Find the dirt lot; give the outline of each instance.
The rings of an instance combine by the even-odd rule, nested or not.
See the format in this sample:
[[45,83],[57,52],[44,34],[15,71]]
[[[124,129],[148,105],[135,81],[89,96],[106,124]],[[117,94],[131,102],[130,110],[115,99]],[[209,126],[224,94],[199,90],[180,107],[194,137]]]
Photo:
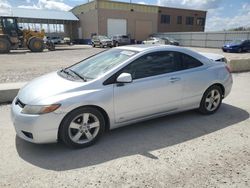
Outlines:
[[[93,48],[89,46],[85,45],[76,45],[74,46],[70,46],[58,47],[56,51],[52,52],[46,51],[42,53],[31,53],[26,50],[16,50],[9,54],[1,54],[0,57],[0,83],[11,82],[17,82],[28,81],[36,77],[46,73],[60,69],[60,68],[68,66],[77,62],[89,56],[98,53],[104,49],[98,48]],[[191,49],[203,52],[208,52],[217,53],[225,55],[229,59],[250,58],[250,53],[243,53],[239,54],[233,53],[224,53],[219,49],[194,48]]]
[[99,52],[104,50],[100,48],[93,48],[87,45],[75,46],[70,46],[60,47],[55,51],[45,51],[42,53],[32,53],[27,50],[14,50],[9,54],[0,54],[0,75],[1,75],[0,79],[0,83],[11,82],[17,82],[28,81],[34,78],[49,72],[55,71],[61,68],[66,67],[80,61],[81,60]]
[[249,101],[250,95],[250,73],[233,74],[234,82],[232,93],[224,101],[220,109],[216,114],[209,116],[204,116],[191,111],[145,122],[117,129],[108,133],[94,146],[79,150],[70,150],[59,144],[45,145],[34,145],[17,138],[9,116],[10,106],[6,105],[0,106],[0,175],[0,187],[124,187],[200,187],[221,187],[250,188],[250,182],[250,105]]

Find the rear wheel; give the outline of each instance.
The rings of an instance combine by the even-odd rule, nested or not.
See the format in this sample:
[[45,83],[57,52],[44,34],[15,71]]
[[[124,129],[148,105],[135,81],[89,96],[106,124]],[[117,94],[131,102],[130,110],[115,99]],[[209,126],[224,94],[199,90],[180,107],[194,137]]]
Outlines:
[[90,107],[84,107],[75,110],[69,113],[65,118],[62,123],[60,127],[59,135],[61,140],[67,145],[70,147],[75,148],[83,148],[91,145],[95,143],[100,137],[103,133],[105,129],[105,121],[103,116],[97,109]]
[[33,52],[42,52],[44,49],[44,41],[42,39],[34,37],[35,38],[30,39],[29,43],[28,44],[28,48]]
[[199,111],[204,114],[212,114],[216,112],[219,108],[221,104],[222,100],[222,91],[220,87],[215,85],[207,89],[203,96],[201,101],[200,104]]
[[11,45],[9,41],[5,38],[0,38],[0,53],[9,53],[10,51]]

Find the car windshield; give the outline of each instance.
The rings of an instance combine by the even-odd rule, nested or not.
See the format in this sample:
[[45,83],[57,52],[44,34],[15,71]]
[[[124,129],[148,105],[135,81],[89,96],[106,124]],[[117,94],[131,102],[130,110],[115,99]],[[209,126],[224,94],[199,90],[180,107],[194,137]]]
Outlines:
[[103,39],[110,39],[106,36],[101,36],[98,38]]
[[113,68],[118,65],[135,55],[138,52],[128,50],[120,49],[112,49],[98,54],[82,61],[68,68],[72,70],[82,77],[86,79],[94,79],[100,76]]
[[234,40],[229,43],[233,44],[240,44],[244,41],[240,40]]

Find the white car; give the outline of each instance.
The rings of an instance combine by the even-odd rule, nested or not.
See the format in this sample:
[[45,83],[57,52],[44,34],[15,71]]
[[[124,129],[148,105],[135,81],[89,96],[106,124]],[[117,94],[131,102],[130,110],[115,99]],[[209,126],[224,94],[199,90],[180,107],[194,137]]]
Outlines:
[[133,123],[187,110],[197,109],[204,114],[211,114],[216,112],[219,108],[222,101],[230,92],[232,85],[232,77],[229,69],[225,63],[221,61],[217,61],[185,48],[173,46],[161,45],[133,45],[114,48],[95,55],[67,68],[36,78],[21,89],[12,104],[12,119],[17,135],[21,138],[30,142],[37,143],[47,143],[56,142],[60,139],[68,146],[76,148],[86,147],[97,141],[105,130],[112,129]]
[[151,37],[146,40],[142,41],[142,44],[165,44],[165,41],[159,38],[155,37]]

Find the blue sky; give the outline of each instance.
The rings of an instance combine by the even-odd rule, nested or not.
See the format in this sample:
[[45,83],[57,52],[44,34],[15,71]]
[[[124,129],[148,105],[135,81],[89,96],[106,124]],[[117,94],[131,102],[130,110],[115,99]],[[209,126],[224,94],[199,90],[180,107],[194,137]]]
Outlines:
[[[166,6],[173,7],[197,9],[206,10],[208,11],[206,25],[205,29],[208,31],[215,31],[237,27],[242,26],[246,26],[250,27],[250,0],[132,0],[133,3],[137,3],[146,4]],[[15,7],[29,8],[63,10],[68,10],[77,5],[87,2],[87,0],[0,0],[0,12],[5,10],[6,8]],[[130,2],[130,0],[118,0],[116,1]]]

